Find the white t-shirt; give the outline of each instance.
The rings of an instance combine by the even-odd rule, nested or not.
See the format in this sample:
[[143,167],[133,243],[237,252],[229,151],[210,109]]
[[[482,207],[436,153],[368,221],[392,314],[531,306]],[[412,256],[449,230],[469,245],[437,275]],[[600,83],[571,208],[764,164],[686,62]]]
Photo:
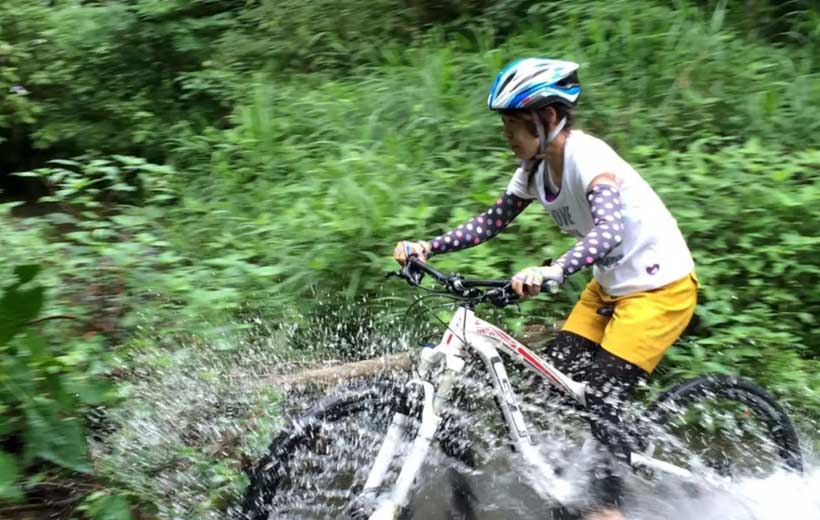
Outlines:
[[524,199],[538,200],[562,230],[580,239],[593,229],[593,218],[586,196],[591,180],[607,172],[615,176],[620,192],[623,219],[622,242],[593,266],[593,275],[609,295],[618,296],[655,289],[684,277],[694,269],[694,263],[686,243],[674,219],[661,200],[645,180],[607,144],[601,140],[577,130],[572,130],[567,138],[564,151],[564,171],[559,193],[550,202],[545,189],[546,161],[542,161],[529,183],[526,163],[517,169],[507,188],[507,192]]

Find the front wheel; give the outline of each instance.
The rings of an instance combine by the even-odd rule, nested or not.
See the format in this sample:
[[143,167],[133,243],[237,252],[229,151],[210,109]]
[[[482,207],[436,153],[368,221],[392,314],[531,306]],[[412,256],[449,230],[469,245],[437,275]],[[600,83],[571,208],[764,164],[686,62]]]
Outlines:
[[[389,487],[394,483],[403,458],[401,447],[408,448],[410,443],[402,443],[395,459],[388,467],[382,489],[363,493],[363,488],[395,413],[399,412],[408,417],[403,434],[404,439],[410,441],[418,428],[421,400],[402,384],[368,382],[367,386],[344,391],[317,404],[273,440],[266,454],[253,468],[250,484],[237,517],[242,520],[285,520],[366,519],[389,495]],[[470,495],[469,486],[459,473],[446,465],[441,465],[445,470],[426,470],[422,492],[399,514],[402,519],[413,517],[413,511],[418,505],[446,512],[454,518],[473,519],[472,505],[466,500]],[[456,441],[464,439],[457,427],[446,415],[436,439],[441,455],[470,466],[474,464],[471,446]]]
[[736,377],[723,375],[707,375],[683,382],[664,392],[648,409],[649,421],[661,429],[652,434],[653,439],[647,455],[685,468],[705,467],[725,477],[763,477],[779,469],[801,472],[803,465],[798,436],[793,424],[784,410],[768,393],[751,381]]
[[367,387],[350,390],[329,398],[316,405],[273,440],[266,455],[258,462],[252,472],[250,485],[246,493],[239,518],[244,520],[345,518],[361,490],[394,412],[403,405],[400,391],[393,385],[371,385]]

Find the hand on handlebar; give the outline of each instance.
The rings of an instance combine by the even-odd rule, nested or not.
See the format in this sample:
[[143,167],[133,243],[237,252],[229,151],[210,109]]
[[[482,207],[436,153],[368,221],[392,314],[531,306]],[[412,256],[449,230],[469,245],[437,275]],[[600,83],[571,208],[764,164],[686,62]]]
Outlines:
[[536,296],[543,290],[547,290],[552,294],[557,293],[560,285],[564,280],[563,270],[560,265],[553,264],[548,266],[538,267],[529,267],[516,274],[512,279],[511,283],[513,291],[520,297]]
[[[412,286],[418,286],[425,275],[425,271],[431,270],[435,271],[425,263],[425,258],[412,254],[402,260],[396,259],[402,264],[402,268],[398,271],[385,273],[387,278],[396,277],[404,279]],[[397,247],[404,246],[401,241]]]
[[401,265],[405,265],[409,257],[414,256],[419,257],[422,261],[426,261],[428,255],[431,250],[431,243],[424,241],[400,241],[394,249],[393,256]]
[[387,277],[398,277],[404,279],[412,286],[418,286],[425,274],[430,275],[433,279],[442,289],[441,294],[448,293],[472,305],[483,302],[489,303],[498,307],[503,307],[518,302],[518,297],[512,292],[510,280],[469,279],[454,273],[447,274],[439,271],[417,256],[411,254],[400,271],[387,273]]

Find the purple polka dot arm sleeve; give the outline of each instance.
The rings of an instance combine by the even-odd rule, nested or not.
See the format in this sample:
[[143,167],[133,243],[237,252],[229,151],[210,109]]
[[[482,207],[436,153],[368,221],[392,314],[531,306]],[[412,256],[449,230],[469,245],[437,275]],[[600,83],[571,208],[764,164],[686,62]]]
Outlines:
[[431,255],[460,250],[480,244],[492,238],[502,230],[530,204],[531,200],[524,199],[510,193],[504,193],[491,208],[454,229],[442,235],[430,240],[431,248]]
[[594,228],[585,236],[570,250],[557,260],[556,264],[560,265],[566,278],[584,267],[591,265],[605,257],[608,253],[622,242],[623,224],[619,189],[611,185],[599,184],[592,187],[587,194],[587,199],[592,213]]

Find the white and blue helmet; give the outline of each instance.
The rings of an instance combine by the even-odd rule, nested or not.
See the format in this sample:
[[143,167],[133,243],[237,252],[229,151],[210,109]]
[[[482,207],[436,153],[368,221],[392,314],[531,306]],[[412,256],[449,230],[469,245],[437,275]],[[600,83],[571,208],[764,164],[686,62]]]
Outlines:
[[497,76],[490,90],[487,106],[492,110],[535,110],[554,103],[561,103],[571,107],[575,106],[581,92],[577,74],[578,64],[573,62],[553,59],[528,58],[516,61],[506,66]]

